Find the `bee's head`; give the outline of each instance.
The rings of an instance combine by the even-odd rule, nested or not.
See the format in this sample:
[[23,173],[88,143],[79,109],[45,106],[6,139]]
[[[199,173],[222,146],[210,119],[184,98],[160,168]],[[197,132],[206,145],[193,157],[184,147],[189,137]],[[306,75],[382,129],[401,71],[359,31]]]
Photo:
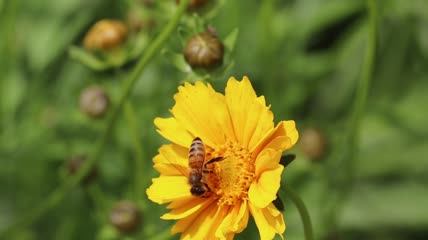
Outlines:
[[199,185],[200,184],[196,185],[195,185],[191,187],[190,191],[193,196],[199,196],[203,195],[206,191],[206,187],[201,184]]

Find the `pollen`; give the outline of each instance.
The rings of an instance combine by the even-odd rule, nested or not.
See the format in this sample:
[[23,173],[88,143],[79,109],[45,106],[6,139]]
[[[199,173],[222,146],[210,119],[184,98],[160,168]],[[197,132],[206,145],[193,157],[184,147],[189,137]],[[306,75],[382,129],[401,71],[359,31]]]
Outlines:
[[207,184],[218,199],[217,203],[220,205],[233,205],[242,200],[248,198],[248,190],[255,177],[255,171],[254,160],[251,153],[241,145],[235,142],[227,141],[226,143],[213,150],[208,150],[207,157],[223,157],[222,160],[206,166],[210,173],[206,177]]

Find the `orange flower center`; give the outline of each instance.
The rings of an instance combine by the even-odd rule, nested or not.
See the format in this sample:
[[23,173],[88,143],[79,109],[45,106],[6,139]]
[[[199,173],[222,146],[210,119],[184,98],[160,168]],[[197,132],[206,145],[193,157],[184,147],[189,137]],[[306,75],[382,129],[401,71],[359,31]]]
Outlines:
[[255,171],[254,160],[251,155],[251,152],[244,148],[238,143],[229,141],[213,150],[207,149],[207,159],[211,159],[217,157],[223,157],[223,159],[214,163],[205,165],[210,173],[205,174],[205,180],[213,194],[217,195],[219,205],[233,205],[238,201],[247,198],[248,190],[255,177]]

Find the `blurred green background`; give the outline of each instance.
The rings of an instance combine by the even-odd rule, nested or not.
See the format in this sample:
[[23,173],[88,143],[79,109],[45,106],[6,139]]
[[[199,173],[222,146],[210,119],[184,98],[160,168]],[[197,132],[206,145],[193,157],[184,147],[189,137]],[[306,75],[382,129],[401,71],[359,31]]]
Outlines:
[[[289,152],[297,154],[297,159],[285,169],[282,180],[299,193],[308,207],[313,223],[316,239],[425,239],[428,234],[428,160],[428,11],[428,0],[377,0],[377,42],[373,75],[366,106],[354,151],[348,151],[349,121],[357,93],[368,37],[368,16],[366,2],[358,0],[269,0],[259,1],[235,0],[226,2],[206,21],[217,29],[219,37],[224,38],[237,27],[239,34],[231,58],[235,62],[230,71],[212,79],[214,88],[222,93],[228,76],[249,76],[257,93],[265,96],[275,115],[275,120],[294,119],[301,135],[300,144]],[[0,198],[0,232],[7,230],[9,226],[40,206],[66,179],[68,162],[73,156],[91,154],[104,129],[106,119],[91,119],[79,110],[79,94],[88,86],[96,84],[104,87],[112,102],[118,102],[122,81],[134,66],[132,61],[118,70],[96,71],[69,56],[70,46],[81,46],[83,37],[92,24],[103,18],[127,19],[129,11],[138,9],[155,22],[155,27],[147,36],[151,38],[157,34],[170,18],[176,5],[174,0],[157,1],[151,8],[143,1],[84,0],[39,1],[0,0],[0,83],[1,95]],[[129,99],[135,111],[137,130],[128,124],[133,114],[121,114],[106,147],[96,165],[97,173],[94,181],[61,193],[65,198],[29,224],[22,224],[2,237],[12,239],[170,239],[169,230],[173,222],[159,219],[165,208],[149,201],[144,191],[158,174],[153,170],[151,160],[164,140],[156,132],[152,121],[156,116],[169,117],[168,109],[173,106],[173,95],[187,75],[174,67],[166,56],[159,53],[141,75]],[[134,201],[142,212],[141,229],[133,234],[120,234],[109,222],[110,211],[116,202],[123,199]],[[300,218],[292,202],[285,197],[286,239],[304,239]],[[175,31],[163,49],[180,53],[179,36]],[[241,238],[259,239],[253,222]],[[140,141],[141,154],[133,141],[136,135]]]

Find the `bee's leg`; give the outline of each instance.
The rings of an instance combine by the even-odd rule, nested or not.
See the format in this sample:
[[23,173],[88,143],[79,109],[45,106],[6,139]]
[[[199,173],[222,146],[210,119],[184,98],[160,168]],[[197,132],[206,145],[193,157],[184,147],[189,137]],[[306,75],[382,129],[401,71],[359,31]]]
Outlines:
[[207,190],[208,191],[204,191],[206,192],[201,196],[200,197],[204,198],[208,198],[211,194],[211,190],[208,185],[209,184],[203,183]]
[[218,157],[211,159],[204,164],[204,168],[205,167],[210,164],[220,161],[221,161],[225,158],[221,157]]
[[209,174],[213,173],[213,170],[205,168],[207,167],[207,165],[220,161],[224,159],[223,157],[218,157],[216,158],[211,159],[204,164],[204,169],[201,171],[204,173]]

